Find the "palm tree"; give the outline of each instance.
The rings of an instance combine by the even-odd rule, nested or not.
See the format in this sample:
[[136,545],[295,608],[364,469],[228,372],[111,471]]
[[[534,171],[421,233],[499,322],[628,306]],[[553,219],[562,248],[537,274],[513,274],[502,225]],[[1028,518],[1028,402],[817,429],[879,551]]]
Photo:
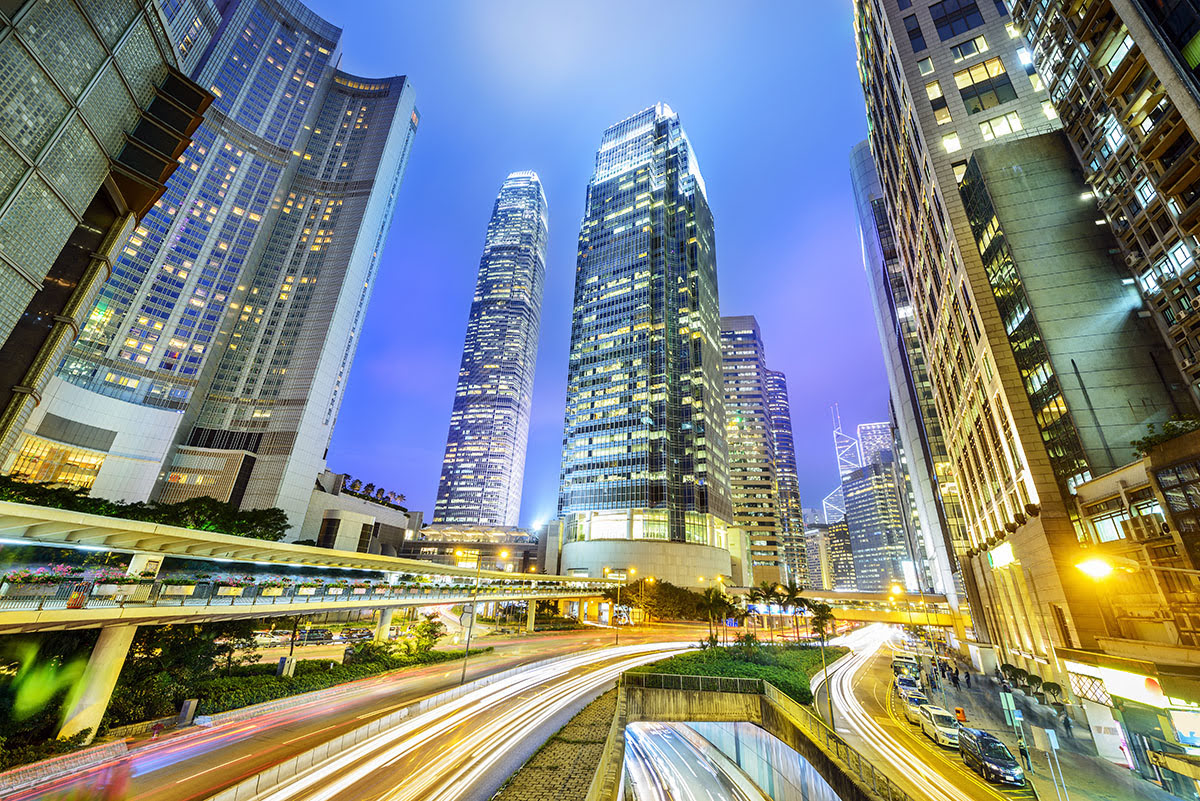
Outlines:
[[363,486],[361,480],[356,478],[349,483],[349,489],[353,492],[360,492]]
[[794,635],[799,643],[799,628],[797,616],[798,612],[808,607],[808,601],[803,597],[804,587],[798,584],[794,580],[780,588],[780,599],[782,604],[789,608],[793,621]]
[[770,612],[770,605],[780,603],[780,585],[776,582],[768,581],[764,580],[751,592],[756,594],[757,600],[768,606],[767,613],[767,621],[770,637],[774,642],[774,634],[772,626],[772,616]]
[[821,650],[822,665],[825,675],[827,699],[829,703],[829,726],[834,727],[833,709],[831,698],[832,694],[825,656],[825,646],[828,633],[828,628],[835,620],[831,606],[821,602],[810,604],[813,613],[811,622],[813,629],[818,634]]
[[705,614],[709,625],[709,639],[714,638],[714,626],[717,615],[721,614],[726,607],[727,601],[722,591],[716,587],[709,587],[702,591],[698,610]]

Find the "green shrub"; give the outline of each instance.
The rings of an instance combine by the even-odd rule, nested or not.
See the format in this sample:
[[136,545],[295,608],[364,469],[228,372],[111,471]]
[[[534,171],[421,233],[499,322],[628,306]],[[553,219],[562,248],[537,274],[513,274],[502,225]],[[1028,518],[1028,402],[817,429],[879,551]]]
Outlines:
[[[768,646],[744,643],[732,648],[712,648],[688,653],[634,668],[629,672],[746,678],[765,680],[796,701],[807,704],[812,702],[810,676],[821,669],[821,654],[819,648],[808,646]],[[826,658],[831,661],[846,652],[844,648],[826,647]]]

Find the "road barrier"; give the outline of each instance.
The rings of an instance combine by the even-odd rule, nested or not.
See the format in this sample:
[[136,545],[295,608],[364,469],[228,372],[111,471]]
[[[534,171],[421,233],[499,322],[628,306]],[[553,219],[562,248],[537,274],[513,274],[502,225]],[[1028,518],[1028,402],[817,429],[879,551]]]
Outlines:
[[55,780],[87,769],[111,760],[118,759],[126,754],[128,749],[124,739],[83,749],[22,766],[0,773],[0,797],[21,789]]
[[353,729],[340,736],[268,768],[209,797],[205,801],[247,801],[276,788],[281,784],[318,767],[328,759],[339,755],[345,750],[400,725],[408,719],[449,702],[475,690],[506,679],[533,668],[552,664],[577,657],[577,653],[562,656],[527,664],[478,679],[450,690],[432,695],[376,720]]

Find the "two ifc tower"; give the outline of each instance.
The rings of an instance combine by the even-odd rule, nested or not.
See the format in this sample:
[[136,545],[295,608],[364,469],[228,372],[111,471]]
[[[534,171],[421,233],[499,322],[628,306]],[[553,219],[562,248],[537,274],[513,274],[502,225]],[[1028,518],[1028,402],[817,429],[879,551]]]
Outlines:
[[[697,161],[676,113],[662,102],[606,129],[597,153],[579,236],[558,513],[562,523],[562,572],[599,576],[606,566],[619,571],[631,567],[679,584],[695,585],[698,576],[732,575],[727,529],[733,516],[725,429],[714,227]],[[515,528],[518,522],[546,264],[548,230],[546,198],[536,172],[514,172],[503,182],[490,219],[469,319],[433,520],[433,524]]]

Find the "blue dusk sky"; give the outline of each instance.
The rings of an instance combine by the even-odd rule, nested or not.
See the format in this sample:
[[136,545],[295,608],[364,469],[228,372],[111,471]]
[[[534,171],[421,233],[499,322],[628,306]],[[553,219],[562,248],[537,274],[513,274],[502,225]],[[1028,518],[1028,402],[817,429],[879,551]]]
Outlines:
[[344,29],[342,69],[369,77],[405,73],[415,87],[421,122],[328,459],[330,467],[406,494],[409,507],[432,513],[466,322],[487,222],[501,181],[512,170],[537,170],[549,201],[550,242],[521,524],[550,519],[555,511],[578,228],[594,156],[604,128],[659,100],[677,110],[699,159],[715,221],[722,314],[755,314],[764,334],[769,365],[788,376],[802,496],[806,506],[816,506],[837,480],[829,406],[838,402],[845,427],[887,418],[887,386],[860,251],[849,177],[849,150],[866,135],[864,105],[857,77],[850,0],[599,2],[544,0],[413,3],[378,0],[308,0],[313,10]]

